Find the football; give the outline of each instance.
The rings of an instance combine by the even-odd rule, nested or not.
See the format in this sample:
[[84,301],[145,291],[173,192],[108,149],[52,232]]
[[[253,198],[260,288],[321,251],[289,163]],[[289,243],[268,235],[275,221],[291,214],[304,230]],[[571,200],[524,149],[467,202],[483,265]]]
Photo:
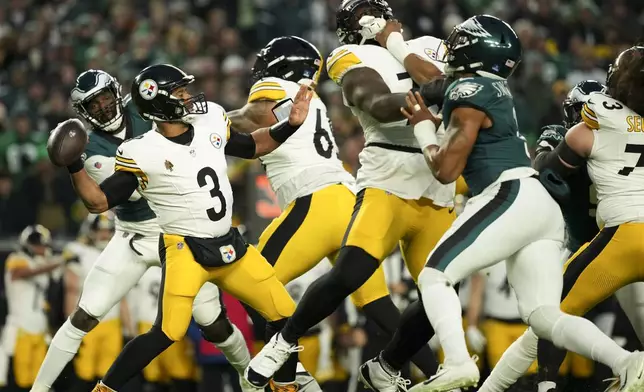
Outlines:
[[77,119],[70,119],[58,124],[56,128],[51,132],[48,139],[47,148],[48,154],[51,161],[54,165],[61,167],[68,166],[81,157],[83,153],[88,140],[88,135],[82,122]]

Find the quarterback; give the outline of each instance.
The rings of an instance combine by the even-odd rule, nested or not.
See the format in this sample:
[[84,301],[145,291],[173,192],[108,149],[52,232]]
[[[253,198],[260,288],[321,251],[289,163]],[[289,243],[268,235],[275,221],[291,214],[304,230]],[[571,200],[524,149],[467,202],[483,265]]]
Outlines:
[[[533,328],[536,334],[570,350],[607,364],[615,374],[621,374],[627,391],[642,387],[640,378],[644,357],[639,353],[631,353],[621,348],[588,320],[563,313],[559,308],[562,281],[560,261],[564,237],[564,221],[559,207],[553,197],[563,198],[566,194],[559,189],[552,175],[545,173],[539,177],[532,167],[525,143],[518,130],[513,101],[507,81],[521,59],[521,44],[515,32],[504,22],[489,15],[478,15],[469,19],[454,28],[446,43],[446,72],[455,76],[456,80],[447,90],[443,107],[443,120],[436,118],[424,104],[418,93],[408,95],[408,106],[402,110],[414,127],[429,167],[441,182],[453,181],[462,173],[473,195],[467,202],[464,210],[428,257],[427,264],[419,278],[419,285],[426,314],[445,352],[445,361],[440,371],[427,381],[413,387],[409,390],[440,392],[477,385],[479,372],[466,347],[462,325],[460,302],[453,286],[476,271],[506,260],[508,279],[517,294],[521,318]],[[445,125],[446,137],[442,144],[437,141],[436,128],[441,122]],[[423,319],[419,317],[401,328],[424,328]]]
[[28,388],[33,385],[38,369],[45,355],[47,344],[45,339],[48,329],[48,324],[45,312],[45,295],[49,282],[49,273],[62,265],[63,261],[51,262],[51,236],[49,230],[40,225],[27,226],[21,233],[18,242],[20,249],[8,255],[5,265],[4,283],[8,306],[7,320],[2,332],[2,343],[4,352],[13,358],[13,378],[17,387],[22,388]]
[[[564,312],[582,316],[599,303],[627,285],[644,280],[640,264],[643,250],[640,232],[643,224],[644,200],[641,196],[644,185],[641,154],[644,138],[641,134],[644,109],[638,92],[644,84],[640,73],[644,60],[644,46],[634,46],[619,54],[609,69],[605,92],[594,92],[588,97],[581,110],[581,121],[567,131],[562,141],[552,150],[543,154],[537,163],[541,168],[554,170],[565,177],[578,174],[578,170],[586,168],[596,188],[598,201],[596,217],[600,230],[598,235],[578,250],[566,263],[561,308]],[[641,309],[631,306],[638,303],[629,295],[641,295],[640,283],[622,292],[618,297],[621,303],[627,304],[625,310],[635,326],[641,326]],[[561,351],[544,341],[540,346],[540,365],[553,369],[561,362]],[[633,374],[614,373],[620,376],[615,383],[621,390],[634,391],[632,379],[637,378],[641,389],[641,378],[644,371],[644,361],[640,359],[634,368],[637,372]],[[554,384],[544,385],[543,390],[549,390]],[[523,338],[531,341],[529,330]]]
[[[273,152],[260,158],[283,211],[281,215],[272,222],[260,236],[258,249],[273,266],[279,280],[286,284],[311,269],[327,256],[333,263],[342,245],[344,234],[350,222],[355,202],[355,180],[342,166],[325,105],[317,96],[312,99],[309,116],[299,131]],[[302,38],[292,36],[276,38],[260,51],[252,71],[254,84],[250,91],[248,102],[243,108],[227,113],[237,131],[250,132],[262,126],[272,126],[277,120],[273,112],[278,102],[287,99],[293,99],[299,88],[299,80],[313,79],[317,83],[323,61],[316,47]],[[351,295],[354,304],[360,308],[386,332],[393,334],[399,314],[389,295],[382,266],[366,282]],[[430,375],[436,371],[436,361],[427,346],[415,362],[421,370]],[[269,338],[277,331],[269,331]]]
[[[88,273],[76,309],[56,333],[32,389],[33,392],[47,392],[68,363],[78,351],[82,340],[135,285],[150,265],[160,265],[158,249],[158,238],[160,230],[155,213],[150,208],[147,201],[133,190],[126,201],[115,207],[116,221],[116,232]],[[117,147],[125,140],[141,136],[151,128],[151,122],[142,118],[137,112],[130,95],[122,98],[120,85],[114,77],[101,70],[88,70],[79,75],[71,94],[72,107],[82,119],[93,127],[84,153],[76,168],[89,178],[99,183],[113,174]],[[240,363],[237,370],[242,371],[250,357],[248,350],[242,355],[235,349],[245,344],[242,333],[233,326],[221,310],[218,288],[211,283],[206,283],[195,300],[193,311],[196,322],[201,325],[205,338],[216,344],[232,363]]]
[[[372,24],[375,19],[384,20],[393,19],[392,10],[384,0],[346,0],[337,12],[338,36],[342,45],[331,53],[327,61],[327,70],[330,78],[342,87],[345,103],[358,118],[364,130],[366,145],[360,156],[361,167],[357,175],[357,195],[352,215],[335,266],[330,272],[310,286],[284,329],[250,363],[248,372],[268,378],[280,367],[290,349],[307,330],[333,312],[345,298],[358,289],[377,271],[381,263],[399,243],[411,275],[416,279],[423,267],[427,255],[454,220],[453,205],[456,184],[443,185],[435,179],[426,164],[411,127],[399,111],[405,100],[405,93],[414,87],[412,77],[397,57],[379,45],[375,38],[382,26]],[[407,57],[420,58],[434,76],[442,75],[442,64],[435,59],[435,52],[442,45],[441,40],[431,37],[422,37],[405,43],[408,50]],[[395,311],[389,321],[394,324],[384,329],[391,332],[399,318]],[[275,364],[272,358],[281,358]]]
[[[232,189],[227,177],[226,154],[250,159],[270,153],[295,132],[307,117],[312,93],[307,86],[302,86],[296,96],[288,119],[270,128],[262,128],[248,135],[235,132],[222,108],[205,100],[203,93],[192,95],[187,91],[194,77],[171,65],[162,64],[148,67],[139,73],[132,84],[133,101],[142,117],[154,121],[153,130],[123,143],[116,150],[115,173],[99,184],[88,175],[79,160],[68,167],[77,192],[91,212],[101,212],[127,202],[133,192],[138,191],[146,199],[157,217],[162,233],[159,238],[159,251],[163,269],[157,321],[149,332],[139,336],[127,345],[96,390],[117,390],[174,342],[182,339],[187,331],[194,299],[204,283],[211,281],[253,308],[277,328],[292,314],[294,303],[268,263],[255,248],[247,244],[236,228],[232,227]],[[286,376],[275,375],[277,389],[295,382],[296,360]],[[51,145],[59,145],[68,132],[60,130],[52,132]],[[60,157],[54,156],[51,161],[60,162]],[[299,347],[290,351],[296,356]]]

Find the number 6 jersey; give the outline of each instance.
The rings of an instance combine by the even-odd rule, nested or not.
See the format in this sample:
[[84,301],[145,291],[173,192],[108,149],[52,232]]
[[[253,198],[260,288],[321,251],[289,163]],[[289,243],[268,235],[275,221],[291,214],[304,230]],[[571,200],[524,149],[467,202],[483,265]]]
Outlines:
[[[290,137],[274,151],[260,158],[265,167],[266,173],[272,187],[276,194],[281,208],[285,209],[288,204],[300,197],[308,195],[329,185],[341,183],[346,185],[353,190],[355,181],[353,177],[344,169],[342,163],[338,158],[338,149],[333,136],[330,121],[327,116],[327,108],[319,97],[315,96],[311,102],[308,116],[298,131]],[[273,101],[277,102],[287,98],[294,99],[300,87],[297,83],[272,77],[268,77],[260,80],[253,85],[250,91],[248,101],[250,103],[261,100]]]
[[598,202],[596,217],[598,225],[611,227],[628,222],[644,222],[644,125],[643,118],[620,102],[605,94],[596,92],[591,94],[581,113],[583,122],[594,131],[594,142],[587,164],[589,174],[596,187]]
[[227,164],[224,150],[230,135],[230,122],[222,107],[208,101],[208,113],[197,117],[192,125],[194,134],[191,142],[187,145],[176,143],[168,139],[154,129],[138,137],[128,140],[118,147],[115,162],[115,171],[124,171],[134,173],[139,181],[138,192],[150,202],[150,206],[157,216],[163,233],[206,238],[218,237],[227,234],[231,227],[233,199],[232,190],[227,174]]

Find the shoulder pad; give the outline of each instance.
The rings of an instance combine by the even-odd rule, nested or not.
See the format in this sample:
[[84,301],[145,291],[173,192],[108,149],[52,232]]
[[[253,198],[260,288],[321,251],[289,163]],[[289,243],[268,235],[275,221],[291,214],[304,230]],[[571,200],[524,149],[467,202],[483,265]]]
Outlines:
[[356,68],[364,66],[362,61],[357,54],[360,50],[359,45],[344,45],[334,50],[327,58],[327,73],[332,80],[338,84],[341,84],[342,77],[350,70]]
[[251,87],[248,98],[248,103],[261,100],[275,101],[279,101],[283,99],[288,95],[282,84],[280,79],[272,77],[268,78],[264,78],[258,81]]
[[620,130],[628,114],[625,110],[629,109],[617,100],[603,93],[595,92],[590,94],[587,102],[583,105],[581,113],[583,122],[591,129],[614,130]]

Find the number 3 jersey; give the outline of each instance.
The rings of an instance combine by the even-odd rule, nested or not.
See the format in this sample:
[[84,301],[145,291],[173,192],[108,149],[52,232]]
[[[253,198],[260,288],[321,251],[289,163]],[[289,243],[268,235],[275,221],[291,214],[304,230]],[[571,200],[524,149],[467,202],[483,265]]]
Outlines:
[[603,93],[592,93],[582,109],[582,120],[594,132],[594,143],[587,162],[588,172],[596,187],[598,202],[596,219],[599,226],[614,226],[628,222],[644,222],[644,125],[643,118],[620,102]]
[[[265,167],[266,173],[282,209],[299,197],[305,196],[330,185],[340,183],[347,185],[350,189],[354,189],[355,180],[344,168],[338,157],[338,149],[333,136],[331,124],[327,116],[327,108],[319,97],[315,96],[311,102],[308,116],[297,132],[290,137],[274,151],[260,158]],[[272,77],[261,79],[252,86],[248,99],[249,103],[262,100],[275,101],[281,101],[290,97],[293,101],[300,87],[297,83]]]
[[193,138],[188,145],[180,144],[170,140],[154,129],[136,138],[130,139],[119,146],[115,160],[115,171],[126,171],[135,174],[139,181],[138,189],[141,195],[150,202],[150,206],[158,218],[159,225],[164,233],[205,238],[219,237],[229,232],[232,221],[233,193],[227,174],[227,164],[224,150],[230,135],[230,122],[222,107],[212,102],[208,102],[208,113],[197,116],[192,125]]
[[[389,123],[381,123],[368,114],[353,106],[345,98],[345,103],[358,118],[364,130],[365,146],[359,157],[361,165],[357,177],[357,184],[359,189],[370,187],[384,190],[404,199],[417,199],[424,197],[430,198],[437,204],[443,206],[452,205],[455,191],[454,184],[442,185],[433,176],[424,159],[413,133],[413,127],[408,125],[406,120]],[[341,86],[342,80],[350,70],[366,67],[375,70],[381,77],[392,93],[406,93],[414,87],[413,81],[405,69],[386,49],[379,46],[368,45],[344,45],[333,51],[327,59],[327,70],[330,78]],[[407,42],[412,52],[429,61],[442,71],[444,64],[436,60],[439,51],[444,50],[441,39],[425,36]]]

